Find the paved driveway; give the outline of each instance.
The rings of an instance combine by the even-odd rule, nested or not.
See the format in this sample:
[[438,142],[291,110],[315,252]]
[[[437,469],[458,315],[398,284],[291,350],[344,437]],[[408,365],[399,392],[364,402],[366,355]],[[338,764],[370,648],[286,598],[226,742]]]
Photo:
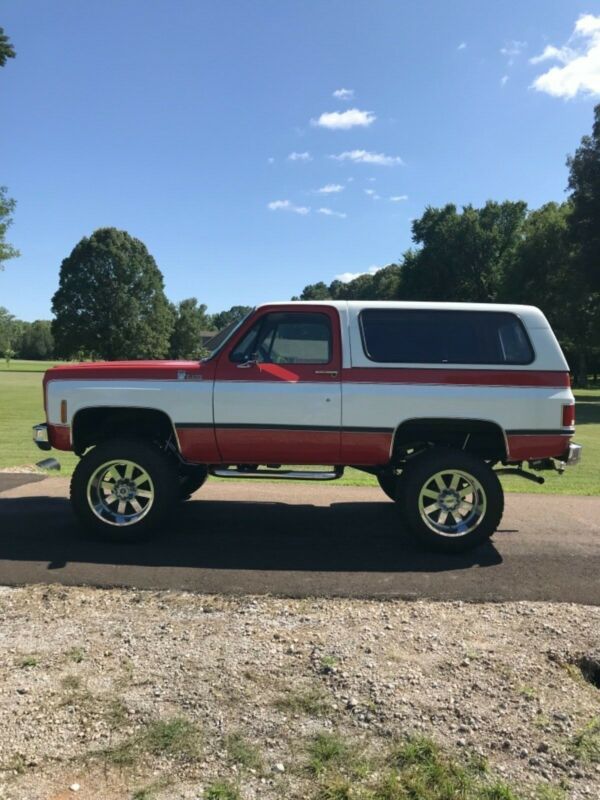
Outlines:
[[377,488],[355,488],[336,485],[209,481],[189,502],[182,504],[163,538],[139,545],[112,545],[80,539],[67,499],[69,482],[62,478],[37,479],[0,475],[0,584],[55,583],[183,589],[213,593],[269,593],[296,596],[330,596],[391,597],[478,600],[550,600],[600,605],[600,498],[508,494],[504,519],[492,541],[469,553],[457,556],[426,553],[416,549],[401,529],[394,504]]

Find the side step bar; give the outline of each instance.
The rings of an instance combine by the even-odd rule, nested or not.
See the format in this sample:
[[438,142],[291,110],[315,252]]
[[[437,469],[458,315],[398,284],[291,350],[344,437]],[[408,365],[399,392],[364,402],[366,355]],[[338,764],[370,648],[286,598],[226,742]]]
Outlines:
[[332,471],[283,470],[272,469],[241,470],[234,468],[220,468],[210,467],[209,474],[222,478],[239,478],[289,480],[326,481],[335,480],[341,478],[344,472],[344,467],[334,467]]

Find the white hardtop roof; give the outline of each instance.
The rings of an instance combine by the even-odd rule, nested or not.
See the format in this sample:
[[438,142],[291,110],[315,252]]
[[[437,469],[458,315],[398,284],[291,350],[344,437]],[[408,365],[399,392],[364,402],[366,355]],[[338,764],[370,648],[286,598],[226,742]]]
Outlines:
[[316,301],[309,300],[305,301],[278,301],[270,303],[261,303],[259,307],[278,305],[322,305],[350,311],[357,313],[364,309],[404,309],[427,310],[452,310],[494,312],[507,312],[517,315],[525,322],[528,327],[547,328],[549,324],[544,315],[537,307],[528,305],[484,303],[412,301],[350,300],[326,300]]

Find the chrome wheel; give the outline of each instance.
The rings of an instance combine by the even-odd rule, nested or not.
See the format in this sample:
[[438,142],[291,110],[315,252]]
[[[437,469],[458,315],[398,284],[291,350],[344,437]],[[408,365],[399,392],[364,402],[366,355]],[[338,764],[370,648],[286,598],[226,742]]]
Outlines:
[[148,472],[137,463],[126,460],[113,460],[103,464],[94,471],[87,484],[87,499],[90,509],[102,522],[120,527],[136,524],[145,517],[153,506],[155,495],[154,484]]
[[430,530],[439,535],[447,537],[463,537],[476,529],[486,514],[487,504],[486,494],[481,483],[469,472],[453,469],[448,469],[436,473],[426,480],[419,493],[418,506],[420,517]]

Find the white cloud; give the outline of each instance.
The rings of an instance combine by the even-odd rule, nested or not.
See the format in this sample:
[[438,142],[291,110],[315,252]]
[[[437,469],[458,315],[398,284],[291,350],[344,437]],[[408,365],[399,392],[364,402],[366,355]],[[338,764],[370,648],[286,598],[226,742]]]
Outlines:
[[380,270],[384,268],[382,267],[373,265],[365,271],[353,273],[349,272],[342,273],[334,276],[335,280],[339,280],[343,283],[347,283],[363,275],[373,275]]
[[515,40],[513,40],[506,43],[505,46],[500,49],[500,53],[508,58],[508,65],[511,66],[516,58],[520,55],[527,46],[527,42]]
[[317,210],[317,214],[318,213],[328,216],[334,216],[340,218],[346,218],[348,214],[341,212],[335,211],[331,209],[326,207],[322,207]]
[[552,45],[547,45],[541,54],[530,59],[530,64],[537,64],[549,60],[557,60],[567,64],[573,52],[569,47],[558,48]]
[[463,41],[458,45],[457,50],[460,51],[464,50],[468,47],[467,46],[466,42]]
[[344,190],[346,188],[340,184],[327,184],[316,190],[316,193],[321,194],[331,194],[338,193]]
[[332,96],[338,99],[346,101],[353,99],[354,95],[354,90],[352,89],[341,88],[334,91]]
[[389,166],[400,165],[404,163],[400,157],[375,153],[363,150],[353,150],[344,152],[338,155],[331,155],[330,158],[340,161],[350,161],[354,163],[363,163],[384,166]]
[[288,160],[295,161],[302,161],[307,162],[312,160],[312,157],[309,152],[293,152],[288,155]]
[[273,164],[275,162],[275,158],[273,157],[269,157],[267,160],[269,164]]
[[554,66],[537,77],[531,86],[537,90],[558,97],[569,99],[573,98],[579,94],[600,96],[600,16],[588,14],[579,16],[573,33],[566,44],[559,48],[549,44],[541,54],[530,60],[532,64],[537,64],[550,60],[557,60],[563,66]]
[[375,121],[376,115],[369,111],[363,111],[357,108],[353,108],[342,112],[335,111],[322,113],[319,118],[315,120],[311,120],[311,125],[334,130],[346,130],[355,127],[367,127]]
[[504,74],[500,80],[500,83],[503,88],[509,80],[509,76],[505,74],[505,76]]
[[287,199],[285,200],[277,200],[268,203],[268,208],[273,211],[281,210],[295,213],[301,215],[306,215],[310,212],[310,208],[303,206],[297,206]]
[[392,202],[399,202],[408,200],[408,195],[405,194],[403,195],[390,196],[389,199]]
[[374,200],[379,200],[380,196],[378,195],[374,189],[364,189],[364,192]]

